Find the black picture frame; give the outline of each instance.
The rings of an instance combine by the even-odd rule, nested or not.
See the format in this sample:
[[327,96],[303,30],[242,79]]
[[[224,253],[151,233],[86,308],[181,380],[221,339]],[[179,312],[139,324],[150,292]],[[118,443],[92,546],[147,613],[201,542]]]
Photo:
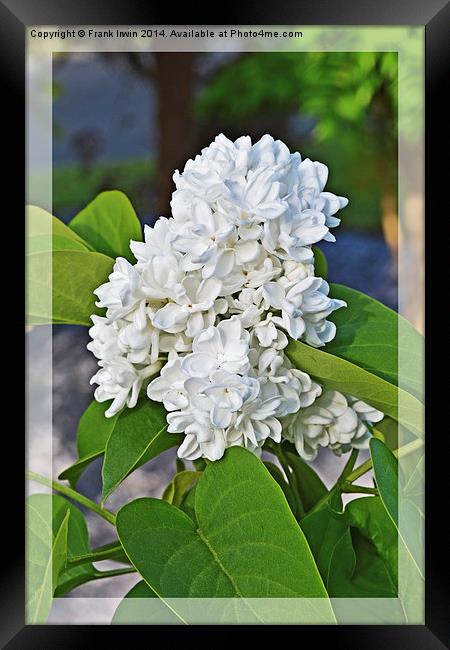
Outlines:
[[[433,300],[439,289],[431,279],[437,256],[431,253],[439,247],[438,214],[444,230],[445,204],[441,197],[448,184],[444,180],[445,167],[435,162],[439,151],[446,147],[445,129],[446,123],[444,95],[448,68],[448,26],[450,22],[450,6],[443,0],[333,0],[311,0],[293,5],[284,0],[273,3],[264,2],[248,7],[241,3],[238,9],[228,7],[223,19],[209,16],[207,8],[203,7],[200,20],[191,24],[215,24],[388,25],[426,25],[426,214],[426,274],[428,278],[426,296],[426,404],[427,432],[426,479],[426,617],[424,626],[349,626],[302,626],[298,642],[308,643],[310,635],[315,646],[330,643],[332,647],[363,650],[375,648],[434,649],[449,647],[449,635],[447,562],[448,544],[444,521],[446,512],[444,507],[447,455],[443,447],[448,436],[448,424],[438,422],[445,402],[446,380],[436,381],[431,368],[434,346],[442,335],[442,313]],[[8,214],[8,240],[22,241],[23,213],[20,201],[24,194],[25,108],[25,29],[28,25],[111,24],[181,24],[184,17],[192,21],[192,5],[185,13],[177,8],[163,16],[160,8],[135,0],[105,2],[101,0],[0,0],[0,59],[4,116],[3,141],[7,174],[7,197],[11,203]],[[142,632],[148,643],[153,636],[145,626],[72,626],[58,625],[24,626],[24,520],[23,511],[24,483],[21,472],[25,449],[24,438],[16,427],[13,435],[9,435],[7,451],[12,478],[5,480],[2,519],[8,526],[7,544],[0,575],[0,645],[11,650],[79,648],[85,649],[109,642],[105,635],[114,634],[115,643],[130,643],[130,637]],[[18,316],[22,301],[16,286],[14,291],[17,304],[13,327],[19,338],[22,325]],[[176,644],[175,634],[188,632],[171,628],[169,642]],[[213,631],[205,637],[213,643],[216,635]],[[191,628],[197,637],[200,631]],[[19,340],[16,350],[22,348]]]

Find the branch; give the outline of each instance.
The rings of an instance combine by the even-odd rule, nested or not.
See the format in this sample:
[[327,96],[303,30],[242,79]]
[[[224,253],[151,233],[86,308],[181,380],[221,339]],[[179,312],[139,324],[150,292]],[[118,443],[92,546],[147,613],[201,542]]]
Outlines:
[[379,496],[379,492],[376,488],[372,488],[364,486],[354,485],[350,483],[344,483],[342,486],[342,492],[347,493],[358,493],[369,494]]
[[30,470],[26,470],[26,478],[39,483],[48,487],[79,503],[88,509],[92,511],[113,525],[115,525],[115,515],[111,512],[101,507],[90,499],[79,493],[71,488],[40,475]]

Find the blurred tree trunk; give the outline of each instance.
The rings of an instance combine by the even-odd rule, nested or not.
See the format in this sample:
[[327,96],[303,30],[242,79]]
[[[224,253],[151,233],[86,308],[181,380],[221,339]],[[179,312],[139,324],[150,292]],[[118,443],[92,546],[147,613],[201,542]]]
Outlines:
[[420,109],[417,115],[417,142],[410,136],[401,133],[402,160],[401,175],[402,191],[400,195],[401,204],[399,233],[400,237],[399,282],[400,291],[399,298],[399,310],[423,335],[425,324],[424,312],[425,304],[424,263],[425,242],[424,229],[424,183],[422,162],[424,158],[423,143],[421,139]]
[[383,83],[375,95],[372,104],[372,108],[375,125],[375,133],[377,140],[377,156],[376,164],[380,181],[381,199],[381,224],[385,240],[390,250],[395,265],[397,265],[398,257],[398,214],[397,183],[396,178],[392,174],[392,170],[397,170],[398,155],[397,148],[397,133],[393,137],[390,125],[396,122],[396,116],[385,83]]
[[185,161],[191,156],[193,149],[191,140],[194,130],[193,126],[194,68],[195,53],[185,52],[159,52],[154,54],[154,77],[155,87],[158,104],[157,114],[159,139],[158,148],[158,157],[156,161],[156,207],[158,216],[162,215],[169,216],[170,200],[174,187],[172,178],[174,170],[184,166]]

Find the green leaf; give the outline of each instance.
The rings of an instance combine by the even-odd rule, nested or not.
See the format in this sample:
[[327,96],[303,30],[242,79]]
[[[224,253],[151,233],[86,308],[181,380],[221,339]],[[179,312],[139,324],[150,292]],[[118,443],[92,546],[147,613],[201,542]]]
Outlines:
[[349,528],[334,548],[329,567],[329,573],[327,585],[330,595],[336,598],[395,598],[397,593],[385,564],[370,541],[356,531],[352,534]]
[[66,510],[63,518],[56,530],[52,528],[52,501],[50,495],[33,495],[27,499],[26,504],[27,547],[26,560],[26,591],[27,595],[26,610],[27,623],[45,623],[51,608],[53,595],[59,575],[65,566],[67,555],[67,545],[68,523],[70,514],[69,505],[66,501]]
[[197,485],[196,483],[186,494],[182,502],[179,507],[182,511],[186,513],[195,523],[196,521],[195,508],[195,496]]
[[314,254],[314,274],[316,277],[320,277],[326,280],[328,273],[328,267],[326,257],[324,253],[320,248],[316,246],[311,246]]
[[46,235],[39,235],[28,239],[27,244],[27,252],[28,254],[53,250],[53,251],[74,250],[83,251],[85,252],[89,250],[82,244],[75,240],[70,239],[64,236],[54,235],[51,238]]
[[129,247],[130,240],[142,241],[141,225],[129,200],[125,194],[119,191],[108,191],[101,193],[69,222],[70,228],[93,246],[95,250],[113,258],[123,257],[132,263],[136,261]]
[[162,499],[176,506],[180,506],[186,494],[198,481],[203,472],[184,470],[176,474],[164,491]]
[[[150,587],[162,598],[215,598],[328,597],[305,538],[291,512],[280,488],[259,459],[243,448],[229,448],[222,460],[208,464],[196,488],[195,501],[197,525],[182,511],[166,502],[150,498],[138,499],[122,507],[117,514],[117,528],[120,540],[129,558]],[[255,604],[246,602],[259,621]]]
[[32,205],[27,205],[26,211],[27,253],[42,251],[61,250],[69,249],[86,251],[93,250],[91,246],[61,221],[40,207]]
[[330,596],[337,598],[346,597],[353,598],[366,597],[379,598],[396,596],[396,561],[397,537],[395,528],[379,499],[371,497],[352,501],[343,512],[336,511],[327,501],[317,510],[302,519],[301,524]]
[[327,352],[347,360],[394,385],[398,385],[398,359],[400,354],[402,359],[402,382],[401,387],[421,399],[423,392],[423,378],[421,370],[423,366],[423,338],[413,326],[398,314],[373,298],[353,289],[337,284],[330,284],[330,296],[346,301],[347,307],[333,313],[329,318],[336,324],[337,330],[335,338],[326,345]]
[[[67,559],[69,560],[76,556],[88,553],[90,549],[88,532],[86,522],[83,514],[75,505],[67,501],[62,497],[58,495],[52,495],[52,524],[54,528],[58,525],[64,511],[69,507],[70,513],[67,541]],[[58,584],[55,593],[55,597],[61,596],[75,587],[93,578],[95,570],[92,564],[87,563],[82,565],[70,568],[66,567],[59,577]]]
[[[77,507],[59,495],[41,494],[31,495],[28,501],[36,511],[41,514],[41,522],[45,521],[47,525],[51,523],[53,536],[55,537],[68,511],[70,512],[67,535],[67,559],[69,560],[76,556],[87,554],[89,550],[89,542],[87,526],[83,515]],[[87,563],[76,567],[66,568],[60,573],[57,585],[55,584],[54,594],[57,598],[76,586],[94,578],[95,570],[92,564]]]
[[100,403],[94,400],[83,414],[79,422],[77,432],[77,445],[79,460],[61,473],[58,478],[62,480],[68,480],[74,487],[88,465],[105,452],[106,443],[117,422],[120,417],[121,413],[119,413],[110,418],[105,418],[105,413],[110,403]]
[[88,326],[92,325],[90,318],[91,314],[101,314],[102,310],[95,306],[95,298],[93,291],[101,284],[106,282],[114,264],[114,260],[99,253],[77,250],[66,250],[62,251],[33,253],[27,256],[27,315],[29,324],[59,323],[84,325]]
[[370,451],[376,483],[380,494],[381,499],[387,511],[392,518],[395,525],[398,525],[398,465],[397,460],[393,454],[383,442],[375,437],[370,440]]
[[[416,462],[413,470],[411,464],[401,463],[402,472],[398,484],[398,462],[380,440],[372,440],[370,446],[375,476],[380,493],[381,500],[386,510],[386,516],[390,518],[398,533],[399,566],[401,566],[402,578],[399,595],[406,618],[409,622],[417,622],[423,619],[424,565],[424,517],[423,510],[424,494],[423,490],[424,476],[423,449],[418,452],[423,454]],[[402,509],[401,526],[398,526],[398,506],[400,502]],[[396,497],[399,483],[401,492],[399,500]]]
[[102,473],[103,484],[102,491],[103,504],[108,497],[131,472],[169,448],[178,445],[182,439],[182,435],[167,433],[166,412],[162,404],[150,401],[146,396],[142,396],[134,409],[124,409],[109,437],[106,445]]
[[124,598],[118,606],[110,623],[114,624],[179,624],[183,622],[155,593],[144,581],[140,581],[126,594]]
[[385,511],[379,497],[370,497],[355,500],[349,503],[344,512],[336,510],[332,503],[326,502],[318,509],[302,519],[301,524],[330,596],[336,598],[373,597],[371,598],[396,597],[397,569],[397,533],[392,521]]
[[54,536],[52,551],[52,587],[53,591],[56,589],[60,575],[66,566],[67,558],[67,538],[70,514],[70,510],[67,509],[60,526]]
[[[91,562],[86,562],[72,566],[69,561],[77,560],[81,557],[91,554],[87,527],[83,514],[76,506],[59,495],[39,494],[31,496],[29,501],[34,509],[40,516],[41,536],[45,532],[51,522],[53,538],[55,537],[63,522],[65,516],[69,511],[70,517],[68,521],[67,540],[67,563],[63,569],[59,571],[58,581],[53,586],[54,597],[61,597],[76,588],[88,582],[104,578],[105,573],[96,569]],[[102,551],[111,547],[118,547],[114,556],[110,556],[114,561],[128,563],[128,559],[117,541],[102,547]]]
[[330,561],[335,547],[346,532],[348,528],[348,524],[342,512],[334,509],[331,501],[327,500],[320,508],[304,517],[300,522],[301,527],[305,535],[315,559],[323,580],[326,585],[328,577]]
[[[401,476],[401,491],[402,523],[402,536],[409,551],[410,552],[420,574],[423,575],[424,555],[424,481],[425,469],[424,456],[422,452],[422,456],[416,461],[416,467],[411,471]],[[399,465],[404,471],[405,469],[403,462]]]
[[396,529],[378,497],[364,497],[350,502],[346,507],[345,516],[350,528],[335,547],[329,564],[328,587],[330,592],[336,597],[396,597],[398,576],[398,538]]
[[285,496],[291,510],[297,518],[300,513],[297,512],[297,506],[294,494],[289,484],[287,483],[283,473],[275,464],[268,461],[264,461],[264,464],[267,469],[272,477],[278,484],[281,488]]
[[314,470],[295,453],[285,452],[290,466],[295,474],[298,491],[300,498],[305,510],[308,511],[315,506],[315,504],[327,494],[328,490]]
[[314,348],[299,341],[290,340],[286,353],[288,357],[295,367],[306,372],[328,388],[338,390],[346,394],[357,397],[373,406],[394,419],[398,421],[398,402],[400,397],[402,401],[402,424],[417,435],[423,436],[423,421],[424,413],[423,404],[413,396],[385,380],[346,360],[324,351]]
[[399,431],[399,424],[391,418],[385,417],[383,420],[373,425],[373,435],[382,441],[392,451],[398,449]]
[[396,587],[398,580],[398,541],[397,530],[389,516],[387,514],[379,497],[361,497],[348,503],[345,510],[346,517],[351,527],[356,529],[373,544],[377,552],[384,562],[387,568],[393,584]]

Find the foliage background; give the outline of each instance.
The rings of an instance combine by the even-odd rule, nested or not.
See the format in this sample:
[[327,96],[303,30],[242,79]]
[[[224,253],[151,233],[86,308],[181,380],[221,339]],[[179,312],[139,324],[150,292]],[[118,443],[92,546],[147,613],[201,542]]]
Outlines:
[[[397,59],[394,53],[347,53],[306,52],[300,53],[214,54],[167,53],[152,54],[63,54],[54,57],[53,84],[53,214],[67,221],[103,189],[121,189],[129,196],[142,222],[152,224],[159,214],[168,214],[168,205],[173,188],[172,173],[222,131],[232,139],[246,133],[257,139],[267,132],[285,141],[291,150],[326,163],[330,171],[329,190],[349,197],[350,205],[342,212],[343,223],[336,232],[337,244],[322,245],[328,259],[330,279],[363,291],[395,309],[397,305],[395,220],[397,169],[396,135],[397,131]],[[78,420],[93,396],[88,380],[95,371],[95,359],[84,349],[88,340],[86,328],[54,326],[53,344],[54,475],[75,459],[75,433]],[[136,496],[159,495],[173,470],[174,453],[172,449],[150,466],[143,467],[126,480],[111,500],[112,509]],[[135,578],[114,579],[109,593],[107,581],[78,588],[79,595],[121,595]],[[93,463],[80,482],[79,489],[96,499],[101,491],[100,463]],[[329,485],[341,470],[338,460],[322,453],[315,466]],[[88,517],[93,545],[109,542],[109,529]]]

